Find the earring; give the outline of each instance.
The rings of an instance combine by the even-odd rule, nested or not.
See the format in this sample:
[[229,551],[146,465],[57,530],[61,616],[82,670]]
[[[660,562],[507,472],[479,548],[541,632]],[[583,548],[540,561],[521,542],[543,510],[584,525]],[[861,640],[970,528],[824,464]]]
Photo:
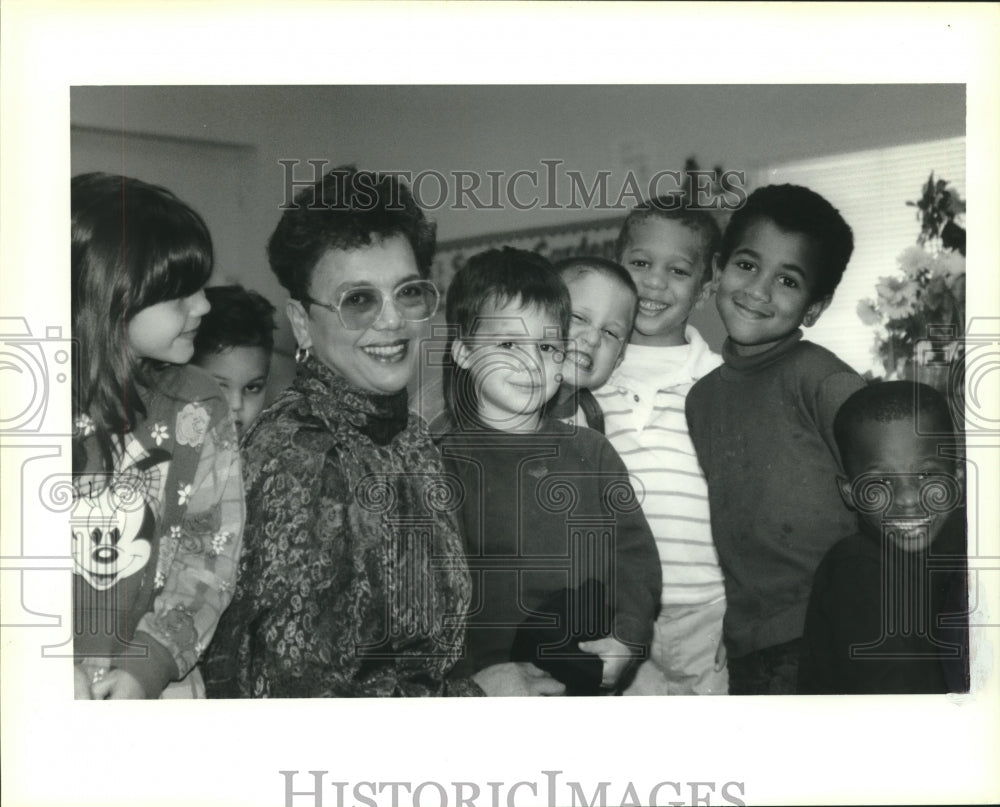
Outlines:
[[309,359],[310,353],[310,347],[305,347],[297,346],[294,357],[295,362],[299,364]]

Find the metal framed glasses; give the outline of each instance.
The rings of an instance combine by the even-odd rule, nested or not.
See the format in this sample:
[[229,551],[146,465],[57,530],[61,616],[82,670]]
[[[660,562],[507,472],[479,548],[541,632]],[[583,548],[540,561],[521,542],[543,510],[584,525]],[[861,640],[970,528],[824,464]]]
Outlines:
[[[348,330],[364,330],[380,318],[386,303],[386,294],[380,288],[365,285],[351,287],[343,291],[336,303],[325,303],[306,296],[301,298],[302,303],[315,305],[337,313],[344,328]],[[400,317],[409,322],[419,322],[429,320],[437,311],[440,301],[440,292],[430,280],[416,279],[402,283],[394,288],[391,293],[392,302]]]

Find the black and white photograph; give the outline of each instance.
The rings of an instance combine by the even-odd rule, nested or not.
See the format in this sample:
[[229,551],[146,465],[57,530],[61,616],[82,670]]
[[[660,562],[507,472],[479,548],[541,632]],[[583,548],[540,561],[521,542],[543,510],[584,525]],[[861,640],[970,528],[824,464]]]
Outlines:
[[[24,37],[4,33],[2,333],[4,798],[22,804],[477,805],[988,803],[996,800],[998,596],[998,308],[996,56],[983,44],[1000,29],[997,6],[895,10],[785,4],[753,18],[722,4],[637,5],[581,4],[262,4],[242,15],[229,3],[169,12],[157,3],[55,20],[13,2],[4,12]],[[40,68],[32,44],[87,40],[87,56]],[[719,30],[692,42],[699,13]]]

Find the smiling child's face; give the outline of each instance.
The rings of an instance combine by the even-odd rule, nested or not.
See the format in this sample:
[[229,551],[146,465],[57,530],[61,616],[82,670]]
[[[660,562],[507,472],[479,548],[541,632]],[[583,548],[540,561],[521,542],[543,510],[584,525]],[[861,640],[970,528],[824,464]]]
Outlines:
[[[845,459],[851,479],[840,478],[841,494],[848,506],[857,511],[868,533],[873,536],[883,536],[903,552],[924,552],[936,539],[948,516],[944,502],[957,506],[961,484],[961,469],[952,458],[938,456],[938,439],[917,433],[913,419],[902,419],[890,422],[866,421],[855,425],[850,453]],[[878,503],[878,512],[866,512],[868,501]],[[886,503],[881,499],[888,496]]]
[[504,305],[485,304],[479,312],[473,333],[469,338],[456,341],[452,352],[456,363],[471,374],[478,401],[478,417],[487,425],[502,431],[532,431],[539,425],[541,408],[556,392],[561,382],[565,343],[560,333],[560,324],[556,316],[536,306],[523,307],[518,298]]
[[800,327],[813,325],[830,302],[829,298],[812,300],[821,267],[821,258],[818,247],[810,237],[802,233],[784,231],[767,218],[759,218],[748,225],[723,266],[717,265],[717,306],[736,354],[745,356],[759,354],[773,347]]
[[570,294],[572,310],[566,356],[567,381],[578,387],[596,389],[603,385],[620,362],[630,334],[635,298],[623,284],[593,269],[565,279]]
[[639,291],[639,304],[631,340],[634,344],[652,346],[678,346],[686,344],[685,328],[688,319],[698,302],[706,297],[709,287],[702,234],[698,230],[672,219],[650,218],[633,226],[622,254],[621,263],[629,271]]

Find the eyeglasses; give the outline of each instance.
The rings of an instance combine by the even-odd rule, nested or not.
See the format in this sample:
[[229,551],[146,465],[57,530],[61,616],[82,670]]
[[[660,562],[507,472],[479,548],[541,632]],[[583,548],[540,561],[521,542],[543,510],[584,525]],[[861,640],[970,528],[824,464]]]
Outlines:
[[[386,302],[386,296],[381,289],[373,286],[357,286],[344,290],[336,303],[324,303],[303,294],[301,303],[315,305],[337,313],[344,328],[348,330],[365,330],[381,316]],[[403,319],[410,322],[428,321],[436,312],[440,301],[440,293],[432,282],[420,279],[403,282],[391,292],[393,306]]]

